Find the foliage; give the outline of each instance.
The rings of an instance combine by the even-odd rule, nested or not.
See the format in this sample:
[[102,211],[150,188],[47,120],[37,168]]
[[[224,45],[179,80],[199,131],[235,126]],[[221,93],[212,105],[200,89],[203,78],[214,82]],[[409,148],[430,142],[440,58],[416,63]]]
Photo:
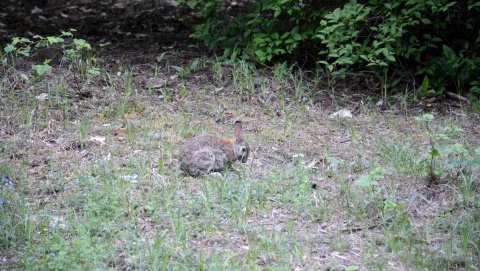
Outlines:
[[[99,69],[97,64],[92,57],[91,53],[92,49],[90,44],[86,41],[82,39],[73,38],[75,29],[71,29],[68,31],[62,31],[62,35],[44,37],[36,34],[32,39],[24,37],[14,37],[11,43],[7,44],[4,50],[5,53],[1,61],[4,66],[7,66],[8,61],[14,62],[18,55],[29,56],[35,52],[39,53],[42,49],[51,48],[51,51],[45,51],[43,63],[31,66],[35,73],[35,79],[37,79],[52,69],[51,62],[61,62],[65,59],[67,62],[71,63],[73,68],[79,73],[81,77],[99,75]],[[28,79],[27,75],[22,74],[22,78]],[[78,61],[85,57],[88,61]],[[16,63],[10,63],[11,68],[15,66]],[[10,55],[13,57],[8,57]]]
[[197,26],[195,33],[191,36],[201,40],[213,48],[220,48],[228,55],[235,55],[242,54],[262,61],[271,60],[276,56],[294,53],[300,47],[307,47],[311,45],[310,40],[317,27],[316,23],[326,14],[327,9],[316,1],[276,0],[257,1],[247,4],[241,12],[231,12],[231,8],[222,0],[207,0],[196,3],[202,7],[202,15],[205,19],[204,23]]
[[355,182],[356,185],[361,186],[367,187],[374,186],[378,185],[377,179],[383,179],[384,177],[382,173],[383,173],[384,169],[380,167],[379,167],[374,170],[370,172],[369,171],[369,175],[364,175],[362,176],[357,180]]
[[462,94],[468,93],[472,99],[480,99],[480,56],[478,56],[480,36],[480,22],[476,16],[480,11],[480,3],[473,0],[453,2],[444,0],[426,1],[411,0],[379,1],[328,1],[270,0],[249,2],[237,12],[233,12],[227,1],[217,0],[203,0],[199,1],[189,1],[189,5],[200,5],[205,22],[198,25],[192,37],[201,40],[210,47],[222,49],[226,55],[246,57],[261,61],[271,61],[280,56],[294,56],[303,50],[330,71],[342,74],[349,70],[367,70],[383,77],[389,72],[418,75],[420,78],[429,77],[432,88],[424,96],[436,96],[454,90]]
[[421,117],[415,117],[415,120],[423,125],[428,132],[427,137],[429,141],[429,149],[427,153],[427,158],[426,162],[429,166],[429,178],[430,182],[436,182],[445,171],[451,176],[459,177],[462,174],[471,174],[471,167],[480,167],[480,148],[477,148],[472,152],[466,149],[463,144],[457,142],[451,143],[452,138],[456,135],[463,132],[464,130],[454,125],[452,125],[445,127],[440,132],[432,129],[430,122],[434,120],[434,116],[430,114],[426,114]]

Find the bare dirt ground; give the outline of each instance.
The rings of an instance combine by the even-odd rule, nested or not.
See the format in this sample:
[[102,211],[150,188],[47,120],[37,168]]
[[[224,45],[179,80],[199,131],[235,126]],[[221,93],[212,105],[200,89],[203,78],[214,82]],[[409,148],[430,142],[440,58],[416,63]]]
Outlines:
[[[18,13],[20,16],[4,17],[1,28],[4,43],[12,37],[40,33],[45,36],[58,34],[58,30],[77,29],[77,37],[85,39],[92,45],[111,42],[104,50],[94,48],[110,74],[132,74],[134,99],[122,101],[123,96],[111,89],[126,89],[126,83],[117,76],[110,78],[97,78],[78,84],[76,76],[64,66],[56,66],[49,77],[60,78],[60,84],[67,87],[68,113],[61,107],[46,109],[48,101],[40,101],[28,117],[45,124],[26,128],[22,116],[14,116],[4,111],[0,115],[0,139],[5,142],[15,142],[15,146],[3,146],[4,161],[28,160],[26,171],[38,180],[49,180],[51,156],[59,160],[66,176],[71,172],[81,172],[93,159],[114,157],[126,165],[131,163],[131,152],[157,161],[161,156],[168,173],[159,173],[158,178],[168,180],[176,171],[176,150],[185,139],[204,131],[225,135],[231,134],[231,124],[239,117],[245,122],[245,136],[254,150],[247,166],[257,180],[271,180],[276,168],[295,169],[297,176],[285,174],[278,182],[278,195],[299,183],[298,166],[305,167],[309,177],[308,183],[313,192],[309,195],[312,205],[323,205],[327,202],[338,202],[337,209],[329,210],[321,217],[288,209],[280,202],[270,201],[271,215],[254,209],[248,214],[247,223],[280,231],[287,227],[294,227],[299,234],[305,255],[303,259],[292,260],[297,270],[320,270],[339,262],[341,266],[358,265],[367,270],[374,265],[362,256],[366,242],[376,242],[384,233],[374,223],[369,227],[355,225],[345,219],[348,206],[356,203],[343,201],[337,182],[344,182],[349,185],[382,156],[371,151],[381,143],[403,142],[407,139],[426,148],[427,142],[424,137],[410,137],[414,133],[420,133],[412,117],[431,111],[440,123],[457,122],[465,131],[465,139],[472,146],[480,146],[479,117],[458,101],[441,99],[401,103],[401,94],[387,106],[379,103],[381,96],[374,78],[355,77],[346,84],[340,81],[331,89],[326,79],[314,86],[316,73],[304,73],[305,84],[315,89],[315,97],[309,96],[315,103],[294,107],[295,87],[293,82],[281,84],[273,79],[269,72],[253,74],[254,92],[250,86],[240,94],[232,66],[222,66],[218,72],[211,68],[215,54],[201,46],[188,47],[196,42],[187,38],[196,19],[188,15],[189,9],[153,1],[135,2],[85,1],[73,4],[60,1],[43,7],[43,12],[31,14],[9,1],[1,3],[2,13]],[[411,198],[413,192],[427,197],[411,207],[413,225],[426,225],[437,216],[456,208],[446,201],[453,191],[446,185],[430,186],[423,175],[410,179],[403,179],[398,175],[392,176],[397,197]],[[211,251],[235,251],[240,260],[247,253],[249,242],[243,234],[224,227],[215,234],[191,242],[190,247],[207,254]],[[2,83],[9,89],[15,89],[16,93],[2,93],[2,97],[13,94],[20,102],[26,97],[19,74],[24,73],[33,78],[30,66],[39,61],[33,57],[19,59],[17,75]],[[48,193],[37,191],[42,196],[34,203],[41,205],[69,196],[59,186]],[[149,149],[153,144],[128,138],[135,133],[153,139],[171,142],[171,151],[160,148]],[[199,57],[206,64],[182,78],[174,68],[166,69],[166,65],[185,67]],[[85,115],[92,116],[88,142],[81,142],[76,126]],[[339,180],[330,176],[328,170],[336,171],[335,164],[327,163],[327,156],[343,160],[348,168]],[[147,239],[156,235],[157,229],[146,215],[137,225]],[[327,116],[345,107],[355,115],[353,119],[335,120]],[[202,188],[202,181],[187,177],[188,191],[196,195]],[[259,257],[258,264],[274,267],[275,256],[267,254]],[[406,270],[412,267],[393,259],[389,270]],[[140,186],[138,193],[148,193],[148,185]],[[164,52],[168,52],[160,64],[155,59]],[[130,270],[128,259],[119,264]],[[335,248],[335,243],[347,243],[347,247]],[[85,92],[90,93],[83,98],[77,94]],[[32,182],[29,189],[36,190],[36,185]],[[374,255],[388,255],[384,250]],[[13,260],[15,255],[2,255]],[[428,246],[435,247],[435,241]]]

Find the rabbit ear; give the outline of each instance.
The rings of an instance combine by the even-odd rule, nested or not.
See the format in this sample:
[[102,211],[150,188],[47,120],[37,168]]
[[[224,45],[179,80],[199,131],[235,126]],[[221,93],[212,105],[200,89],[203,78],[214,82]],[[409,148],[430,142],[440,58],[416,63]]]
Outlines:
[[241,138],[242,126],[242,122],[240,121],[236,121],[235,124],[234,128],[234,132],[236,139],[240,139]]

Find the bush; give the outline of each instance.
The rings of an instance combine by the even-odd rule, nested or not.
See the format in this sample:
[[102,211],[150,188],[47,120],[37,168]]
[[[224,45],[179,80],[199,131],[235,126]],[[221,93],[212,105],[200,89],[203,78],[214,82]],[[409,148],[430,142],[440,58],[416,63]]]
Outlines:
[[202,15],[205,19],[204,23],[198,25],[192,37],[200,40],[212,48],[222,49],[226,55],[235,57],[240,56],[260,61],[274,61],[276,57],[293,57],[300,52],[308,50],[310,57],[333,72],[343,73],[348,70],[366,69],[382,76],[392,71],[400,71],[404,74],[414,74],[419,78],[430,77],[431,88],[418,94],[425,96],[440,95],[447,90],[469,95],[476,100],[480,97],[480,59],[478,55],[480,38],[480,21],[477,17],[480,12],[480,2],[469,0],[453,2],[442,0],[421,1],[417,0],[371,1],[337,1],[267,0],[248,3],[233,13],[224,0],[202,0],[190,1],[190,5],[198,5],[202,7]]

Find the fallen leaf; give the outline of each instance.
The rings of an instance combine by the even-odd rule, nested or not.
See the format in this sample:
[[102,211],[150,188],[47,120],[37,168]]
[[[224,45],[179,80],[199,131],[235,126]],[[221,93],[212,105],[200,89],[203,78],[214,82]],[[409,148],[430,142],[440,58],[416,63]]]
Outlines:
[[106,138],[101,136],[94,136],[90,137],[90,140],[93,141],[100,142],[98,143],[104,144],[104,142]]
[[344,109],[338,111],[334,113],[333,113],[330,115],[329,116],[330,119],[337,118],[352,118],[353,116],[350,110]]
[[306,168],[309,169],[314,168],[317,162],[315,157],[312,162],[307,165]]
[[126,134],[126,130],[128,130],[124,127],[118,127],[114,129],[114,134],[115,136],[120,135],[124,135]]
[[37,96],[36,97],[37,100],[42,101],[46,100],[48,98],[48,94],[47,93],[44,93],[40,94]]

